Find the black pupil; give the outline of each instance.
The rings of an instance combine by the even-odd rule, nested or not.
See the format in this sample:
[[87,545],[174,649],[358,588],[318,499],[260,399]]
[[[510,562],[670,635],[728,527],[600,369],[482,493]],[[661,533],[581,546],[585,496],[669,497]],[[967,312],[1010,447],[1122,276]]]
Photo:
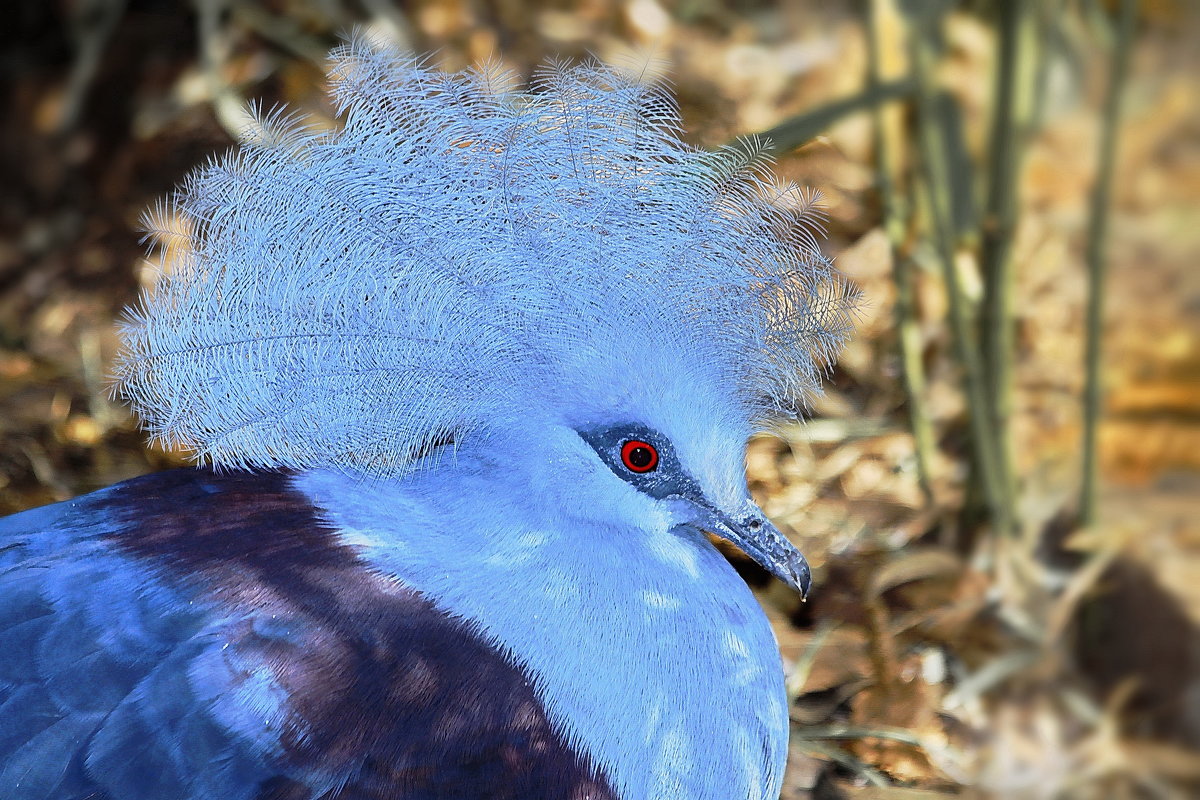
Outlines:
[[629,451],[628,456],[629,463],[634,467],[639,469],[648,467],[653,462],[653,455],[650,449],[644,446],[637,446]]

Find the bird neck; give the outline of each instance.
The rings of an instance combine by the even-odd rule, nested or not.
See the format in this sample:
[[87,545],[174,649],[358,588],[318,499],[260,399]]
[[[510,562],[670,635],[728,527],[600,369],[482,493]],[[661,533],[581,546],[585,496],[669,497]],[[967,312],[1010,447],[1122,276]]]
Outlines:
[[373,566],[423,593],[447,614],[467,620],[511,660],[529,673],[553,722],[610,777],[622,797],[760,800],[778,795],[786,753],[787,717],[780,660],[769,624],[749,590],[716,549],[699,532],[673,531],[651,536],[641,529],[613,529],[574,514],[569,525],[555,525],[542,510],[506,500],[523,496],[518,476],[473,470],[470,463],[455,463],[393,481],[364,479],[328,471],[299,475],[296,485],[314,500],[344,541]]

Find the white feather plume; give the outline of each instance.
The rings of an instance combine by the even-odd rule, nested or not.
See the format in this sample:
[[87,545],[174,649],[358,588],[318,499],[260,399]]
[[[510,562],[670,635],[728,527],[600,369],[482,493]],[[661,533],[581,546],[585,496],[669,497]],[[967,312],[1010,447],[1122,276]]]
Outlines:
[[260,139],[196,172],[147,223],[162,245],[163,275],[123,325],[116,386],[159,442],[193,449],[202,460],[231,467],[348,467],[382,474],[400,471],[429,445],[545,418],[565,421],[625,409],[634,414],[642,397],[667,395],[718,405],[749,424],[798,410],[847,329],[852,297],[818,249],[814,197],[771,179],[753,145],[708,153],[679,140],[679,116],[668,94],[597,64],[549,66],[528,92],[513,89],[511,76],[488,69],[449,74],[363,41],[352,41],[332,54],[332,93],[345,125],[329,133],[279,115],[262,117]]

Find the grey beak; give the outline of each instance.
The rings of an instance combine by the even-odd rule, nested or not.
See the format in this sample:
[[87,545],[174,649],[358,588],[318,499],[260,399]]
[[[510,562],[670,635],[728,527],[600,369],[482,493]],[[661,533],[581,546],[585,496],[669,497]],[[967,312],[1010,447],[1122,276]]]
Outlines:
[[751,501],[747,501],[737,518],[710,506],[696,505],[701,514],[696,525],[734,544],[770,573],[801,594],[802,599],[807,597],[811,584],[811,572],[808,562],[795,546],[773,525]]

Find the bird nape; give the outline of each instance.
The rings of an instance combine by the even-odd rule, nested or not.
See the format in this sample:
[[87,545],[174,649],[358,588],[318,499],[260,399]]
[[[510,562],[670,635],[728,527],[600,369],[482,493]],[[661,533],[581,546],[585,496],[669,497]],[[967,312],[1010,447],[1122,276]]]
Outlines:
[[0,519],[0,798],[412,800],[767,800],[779,797],[789,729],[780,658],[761,607],[706,534],[727,538],[801,594],[809,588],[808,564],[747,496],[743,445],[753,431],[802,407],[846,330],[853,297],[817,248],[812,195],[771,181],[752,145],[708,153],[683,144],[670,96],[598,64],[548,66],[525,91],[497,69],[447,74],[363,40],[334,51],[329,78],[343,125],[331,132],[276,115],[261,118],[252,141],[201,169],[147,220],[160,242],[161,278],[124,320],[116,383],[155,441],[195,452],[199,466],[145,476],[76,499]]

